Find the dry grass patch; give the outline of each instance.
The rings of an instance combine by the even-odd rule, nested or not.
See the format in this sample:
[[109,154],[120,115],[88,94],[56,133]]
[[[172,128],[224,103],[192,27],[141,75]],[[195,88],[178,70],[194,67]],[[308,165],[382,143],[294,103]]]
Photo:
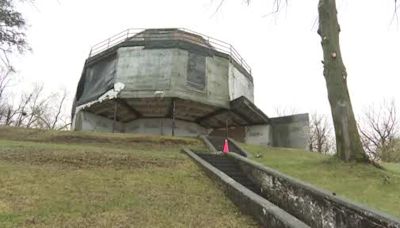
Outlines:
[[[142,143],[134,136],[91,133],[77,133],[79,140],[74,137],[74,132],[63,133],[34,131],[22,129],[0,129],[0,227],[256,227],[256,223],[250,218],[242,214],[238,210],[216,185],[184,154],[180,152],[180,145],[188,145],[205,149],[198,139],[186,138],[157,139],[157,137],[141,136],[150,139]],[[112,138],[107,141],[89,139],[90,143],[83,142],[80,138],[87,138],[94,137]],[[70,141],[57,142],[64,136],[66,141],[71,136]],[[28,138],[27,141],[14,135],[21,135]],[[46,138],[58,139],[46,143]],[[165,142],[158,144],[150,142]]]

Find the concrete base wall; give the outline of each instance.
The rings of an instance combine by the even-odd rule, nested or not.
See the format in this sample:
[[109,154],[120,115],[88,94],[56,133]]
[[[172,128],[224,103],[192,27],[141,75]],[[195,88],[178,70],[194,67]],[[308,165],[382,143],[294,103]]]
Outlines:
[[[172,135],[172,120],[163,118],[153,118],[149,119],[139,119],[125,124],[125,132],[140,133],[146,134],[163,135]],[[206,135],[208,134],[208,130],[195,123],[177,120],[175,122],[175,136],[193,136]]]
[[[79,111],[76,115],[73,122],[72,127],[73,130],[82,131],[95,131],[108,132],[112,132],[113,130],[113,121],[107,118],[83,111]],[[122,123],[116,122],[116,126],[115,131],[118,132],[123,132],[124,127]]]
[[[232,138],[239,142],[245,142],[245,136],[246,132],[245,127],[232,127],[228,129],[228,137],[231,138]],[[222,128],[224,129],[212,129],[209,135],[210,136],[216,136],[226,138],[226,133],[227,135],[226,128]]]
[[[116,122],[116,127],[115,132],[140,133],[144,134],[163,135],[172,135],[172,120],[164,118],[152,118],[150,119],[139,119],[128,123],[124,123]],[[113,132],[113,121],[104,117],[100,116],[84,111],[81,111],[77,113],[77,114],[73,124],[73,130],[82,131],[92,131]],[[177,120],[175,122],[175,136],[191,136],[208,135],[209,131],[206,129],[195,123]]]
[[[250,144],[278,147],[283,147],[307,149],[308,135],[308,114],[292,116],[287,117],[273,118],[271,125],[261,125],[249,126],[242,128],[238,128],[238,137],[234,138],[242,143],[243,135],[244,132],[244,142]],[[148,134],[159,135],[172,135],[172,120],[165,118],[143,118],[127,123],[116,122],[115,132],[124,132]],[[75,117],[72,128],[74,130],[113,132],[113,121],[104,117],[80,110]],[[205,128],[196,123],[178,120],[175,120],[175,136],[194,136],[214,134],[221,133],[221,137],[226,135],[224,130],[219,131]],[[231,129],[230,137],[235,136],[235,131]]]
[[272,129],[270,125],[257,125],[253,126],[247,126],[246,129],[245,143],[259,145],[272,146]]

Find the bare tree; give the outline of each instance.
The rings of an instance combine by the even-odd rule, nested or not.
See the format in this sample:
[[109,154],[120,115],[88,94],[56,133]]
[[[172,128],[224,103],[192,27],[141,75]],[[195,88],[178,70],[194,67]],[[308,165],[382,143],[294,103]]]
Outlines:
[[70,125],[70,121],[69,116],[65,109],[65,105],[67,98],[67,91],[65,90],[59,92],[55,92],[49,95],[46,95],[43,84],[36,84],[33,88],[22,93],[18,101],[15,106],[12,102],[3,102],[0,109],[0,125],[19,127],[51,129],[61,130],[68,129]]
[[65,89],[64,92],[60,99],[60,101],[58,105],[57,111],[51,125],[51,129],[55,129],[55,128],[57,124],[60,119],[62,111],[63,106],[66,98],[67,97],[67,93]]
[[0,123],[7,125],[11,125],[13,123],[18,125],[20,121],[15,121],[14,117],[18,114],[18,109],[5,100],[4,95],[5,91],[8,86],[11,79],[11,75],[15,72],[14,68],[10,60],[10,55],[16,52],[21,53],[31,49],[27,43],[25,31],[26,27],[25,19],[23,18],[21,13],[16,10],[14,3],[17,1],[25,1],[23,0],[0,0]]
[[0,0],[0,90],[0,124],[8,126],[25,127],[36,127],[52,129],[66,129],[69,125],[68,118],[65,117],[63,108],[67,97],[66,91],[62,94],[58,92],[49,96],[45,96],[43,92],[43,85],[37,86],[32,91],[27,91],[22,93],[20,98],[16,105],[11,102],[4,99],[5,90],[10,80],[10,76],[14,69],[10,60],[10,55],[16,53],[22,53],[30,49],[26,41],[26,33],[25,35],[26,25],[25,20],[20,12],[16,8],[14,2],[19,1],[23,2],[25,0]]
[[8,87],[10,71],[8,70],[3,69],[5,68],[0,67],[0,123],[2,122],[6,115],[7,109],[7,103],[5,100],[4,95],[7,85]]
[[17,113],[13,106],[9,105],[8,103],[4,103],[1,107],[0,112],[0,125],[9,126],[11,126],[13,123],[14,117]]
[[3,98],[4,93],[6,89],[9,84],[11,78],[10,77],[10,76],[12,72],[10,69],[6,69],[2,67],[0,67],[0,105]]
[[368,154],[372,159],[377,160],[389,161],[393,159],[392,156],[394,153],[396,138],[399,137],[400,125],[399,120],[397,117],[397,111],[396,106],[394,100],[388,102],[384,101],[380,106],[372,105],[364,112],[363,125],[360,126],[360,130],[362,137],[363,146]]
[[33,90],[22,94],[21,97],[20,101],[17,108],[15,110],[17,117],[16,121],[13,122],[15,123],[14,126],[16,127],[20,127],[24,125],[25,118],[26,119],[27,119],[29,115],[28,114],[30,104],[35,98],[36,97],[40,96],[40,94],[42,90],[42,88],[39,89],[35,87]]
[[62,130],[66,129],[70,126],[69,115],[66,115],[65,109],[65,104],[67,97],[67,91],[63,89],[63,92],[59,92],[52,94],[50,101],[46,105],[42,105],[42,112],[37,115],[37,122],[40,126],[40,128],[44,128],[58,130]]
[[10,62],[9,58],[9,54],[16,52],[22,53],[27,50],[29,50],[29,46],[27,45],[25,31],[25,21],[20,12],[17,11],[14,5],[15,0],[0,0],[0,59],[2,66],[12,71],[14,70]]
[[328,119],[326,116],[315,113],[311,115],[310,122],[309,145],[309,150],[321,153],[325,153],[333,152],[334,150],[334,137],[332,137],[332,128],[328,121]]
[[[45,115],[48,111],[48,107],[53,99],[54,99],[54,95],[46,96],[42,93],[44,88],[43,84],[37,84],[34,88],[31,93],[32,97],[31,101],[29,105],[29,113],[26,115],[28,116],[26,121],[24,125],[27,129],[28,128],[34,127],[44,114]],[[51,127],[46,127],[49,128]]]

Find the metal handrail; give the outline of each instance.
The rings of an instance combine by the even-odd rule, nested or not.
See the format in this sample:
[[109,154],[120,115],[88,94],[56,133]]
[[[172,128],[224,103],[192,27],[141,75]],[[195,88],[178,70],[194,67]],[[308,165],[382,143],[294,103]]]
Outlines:
[[[245,60],[240,55],[236,49],[230,44],[225,42],[188,29],[182,28],[173,28],[180,31],[196,35],[202,38],[203,40],[199,42],[199,40],[195,39],[191,36],[173,36],[169,33],[163,34],[154,34],[153,36],[137,37],[136,40],[152,39],[159,40],[176,40],[189,41],[197,44],[204,47],[204,40],[209,46],[208,47],[229,55],[231,59],[235,60],[235,61],[251,74],[251,68]],[[98,54],[123,42],[127,40],[135,40],[134,36],[139,34],[143,32],[148,29],[130,28],[119,33],[113,36],[94,45],[91,49],[89,54],[89,58]]]

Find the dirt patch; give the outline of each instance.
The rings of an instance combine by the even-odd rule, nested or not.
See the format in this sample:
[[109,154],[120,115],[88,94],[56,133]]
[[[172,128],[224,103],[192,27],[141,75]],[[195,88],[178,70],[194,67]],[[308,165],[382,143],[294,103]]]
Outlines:
[[115,143],[115,140],[105,137],[99,137],[84,135],[86,136],[72,135],[57,135],[49,137],[45,140],[36,140],[39,141],[43,141],[57,143]]
[[5,201],[4,203],[1,199],[0,201],[0,213],[9,213],[11,210],[9,206]]
[[85,135],[56,135],[49,137],[47,141],[57,143],[104,143],[123,144],[138,143],[147,144],[152,143],[150,144],[173,145],[202,145],[198,140],[194,139],[171,138],[165,137],[144,136],[126,137],[106,137],[102,136],[102,137],[97,136]]
[[114,133],[84,132],[56,131],[36,129],[15,128],[5,127],[0,127],[0,138],[19,141],[47,142],[58,143],[92,144],[95,143],[97,144],[101,143],[110,144],[124,144],[129,145],[133,143],[149,144],[172,145],[170,146],[182,145],[186,146],[193,145],[203,145],[201,141],[197,139],[188,137],[181,137],[159,136],[146,135],[123,133]]
[[62,143],[89,144],[93,143],[98,144],[103,144],[126,145],[130,145],[133,143],[137,144],[138,143],[146,145],[146,144],[159,145],[171,146],[182,145],[186,146],[193,145],[202,145],[201,142],[195,139],[174,138],[149,136],[122,137],[112,137],[85,135],[72,135],[55,135],[51,136],[41,139],[35,139],[32,141],[43,142]]
[[0,159],[5,161],[14,162],[22,162],[35,165],[54,164],[64,167],[83,168],[88,168],[105,167],[119,169],[132,169],[154,167],[166,167],[164,168],[174,167],[183,162],[181,159],[162,159],[138,157],[130,154],[122,155],[104,154],[100,153],[90,152],[67,154],[66,153],[60,154],[48,152],[40,152],[30,153],[26,152],[22,153],[0,153]]

